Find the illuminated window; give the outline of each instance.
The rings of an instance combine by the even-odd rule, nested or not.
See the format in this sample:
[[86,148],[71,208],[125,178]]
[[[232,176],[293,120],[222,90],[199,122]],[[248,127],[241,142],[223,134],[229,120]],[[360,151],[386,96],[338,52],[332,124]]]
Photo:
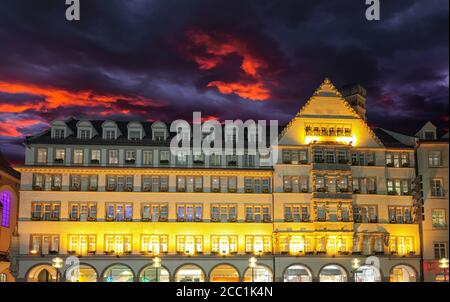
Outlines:
[[101,155],[101,150],[97,149],[93,149],[91,150],[90,151],[90,162],[93,164],[98,164],[100,163]]
[[72,191],[97,191],[98,187],[98,176],[96,175],[75,175],[71,174],[70,177],[70,188],[68,188]]
[[194,254],[199,254],[203,253],[203,236],[199,235],[200,236],[184,235],[178,235],[176,236],[177,244],[177,253]]
[[432,219],[432,224],[433,228],[444,228],[447,226],[446,223],[446,216],[445,209],[432,209],[432,215],[431,213]]
[[68,253],[70,254],[85,255],[91,253],[95,253],[96,251],[96,236],[94,235],[69,235],[69,242]]
[[90,203],[70,203],[69,206],[69,220],[76,221],[95,221],[97,218],[97,204],[94,202]]
[[222,254],[224,255],[232,253],[237,253],[238,246],[237,245],[237,236],[218,235],[215,235],[211,236],[211,252],[214,253]]
[[143,165],[153,165],[153,151],[151,150],[144,150],[142,153],[143,157],[142,162]]
[[33,174],[33,190],[37,190],[56,191],[60,191],[62,186],[62,175],[60,174]]
[[35,234],[31,234],[30,237],[30,254],[55,254],[59,253],[59,235],[49,235]]
[[141,238],[141,252],[143,253],[147,253],[151,254],[158,255],[162,253],[167,253],[168,249],[168,236],[166,235],[142,235]]
[[430,180],[431,194],[431,196],[444,196],[443,192],[443,188],[442,179],[434,178]]
[[45,148],[38,148],[37,151],[37,163],[47,163],[47,149]]
[[263,253],[267,253],[271,251],[271,237],[269,236],[246,236],[246,252],[249,253],[256,253],[258,254]]
[[108,253],[122,254],[125,253],[131,253],[132,249],[132,236],[130,235],[105,235],[105,252]]
[[212,204],[211,207],[211,221],[214,222],[236,222],[237,220],[237,205],[235,204]]
[[118,150],[108,150],[108,164],[117,164],[119,163],[118,154]]
[[32,220],[51,221],[56,221],[60,219],[60,214],[61,204],[58,202],[33,202],[31,207],[32,211],[31,216]]
[[162,221],[167,221],[168,219],[168,205],[165,203],[158,203],[154,204],[150,203],[143,203],[142,205],[141,220],[144,221],[151,221],[155,222]]
[[106,178],[106,190],[109,191],[113,191],[122,192],[124,191],[129,192],[133,191],[133,182],[134,178],[133,175],[107,175]]
[[63,163],[65,159],[65,149],[55,149],[55,163]]
[[438,167],[442,165],[441,156],[441,152],[439,151],[430,151],[428,154],[428,166],[431,167]]
[[130,203],[108,203],[105,205],[106,213],[106,221],[132,221],[133,215],[133,205]]
[[203,208],[202,204],[177,204],[177,220],[180,221],[192,222],[195,221],[202,221],[203,217]]
[[2,206],[1,225],[1,226],[5,227],[9,227],[10,223],[10,218],[11,198],[11,193],[7,191],[2,191],[0,197],[0,202]]
[[270,222],[271,220],[270,207],[269,205],[246,205],[245,208],[246,218],[246,222]]
[[413,252],[414,251],[413,242],[413,238],[411,237],[397,237],[391,236],[389,239],[389,249],[391,253],[401,255],[407,255]]
[[73,164],[83,164],[84,153],[82,149],[74,149],[73,152]]
[[305,222],[309,221],[309,206],[305,205],[295,204],[285,204],[284,207],[284,218],[286,222]]

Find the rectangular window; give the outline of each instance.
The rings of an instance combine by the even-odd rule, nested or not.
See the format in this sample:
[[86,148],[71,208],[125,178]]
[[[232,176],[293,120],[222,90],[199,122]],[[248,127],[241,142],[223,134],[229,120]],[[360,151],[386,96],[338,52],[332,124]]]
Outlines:
[[168,236],[166,235],[142,235],[141,238],[141,252],[145,254],[160,255],[168,252]]
[[59,202],[33,202],[31,207],[32,211],[31,216],[32,220],[51,221],[58,221],[60,218],[60,212],[61,206]]
[[187,165],[188,161],[188,159],[187,152],[182,151],[178,151],[180,152],[177,152],[176,161],[177,165]]
[[55,149],[55,163],[63,163],[65,159],[65,149]]
[[118,150],[108,150],[108,164],[117,164],[119,163],[118,154]]
[[55,129],[54,132],[54,138],[58,139],[62,139],[65,138],[65,129]]
[[143,151],[143,160],[142,164],[145,165],[153,165],[153,151],[149,150],[145,150],[147,151]]
[[38,148],[37,151],[37,163],[47,163],[47,149],[45,148]]
[[264,222],[270,222],[271,220],[270,206],[268,205],[246,205],[245,208],[246,218],[246,222],[255,222],[259,223]]
[[438,167],[442,165],[441,158],[441,152],[439,151],[430,151],[428,154],[428,163],[429,167]]
[[430,180],[431,196],[444,196],[443,189],[442,179],[434,178]]
[[185,222],[197,222],[202,221],[203,217],[203,208],[202,204],[177,204],[177,221]]
[[314,152],[314,162],[318,163],[322,163],[324,162],[323,151],[322,149],[315,149]]
[[160,158],[159,163],[162,164],[169,164],[170,162],[170,151],[166,150],[160,150],[159,152]]
[[446,214],[445,209],[432,209],[432,224],[433,228],[444,228],[447,226],[446,223]]
[[212,204],[211,207],[211,221],[214,222],[236,222],[237,220],[237,205],[233,204]]
[[221,155],[219,154],[214,154],[214,153],[209,156],[210,160],[210,166],[221,166]]
[[168,219],[168,205],[165,203],[161,203],[153,204],[149,203],[146,203],[142,204],[141,220],[144,221],[162,222],[166,222]]
[[125,163],[128,164],[134,164],[136,160],[136,151],[134,150],[126,150],[125,153]]
[[238,245],[237,236],[217,235],[212,235],[211,238],[211,252],[214,253],[220,254],[222,255],[233,254],[237,253],[238,249]]
[[114,130],[105,130],[105,139],[108,140],[112,140],[116,139],[116,131]]
[[96,221],[97,217],[97,204],[94,202],[90,203],[70,203],[69,206],[69,220],[74,221]]
[[74,149],[73,154],[73,163],[76,164],[83,164],[83,150],[81,149]]
[[203,252],[203,236],[199,235],[198,236],[184,235],[178,235],[176,236],[177,244],[177,253],[181,253],[190,255],[197,254],[202,254]]
[[137,130],[130,130],[129,133],[129,140],[134,140],[132,141],[140,140],[141,138],[141,132]]
[[44,254],[42,255],[51,254],[58,254],[59,252],[59,235],[47,235],[35,234],[31,234],[30,237],[30,254],[34,255],[39,254]]
[[69,235],[68,238],[68,254],[87,255],[85,254],[95,253],[96,251],[96,235]]
[[271,251],[271,237],[269,236],[245,236],[246,249],[246,253],[252,253],[257,254],[270,253]]
[[105,249],[105,253],[112,254],[130,254],[132,251],[132,235],[105,235],[104,245]]
[[92,149],[91,151],[90,149],[90,162],[93,164],[98,164],[100,163],[101,155],[101,150],[96,149]]
[[79,130],[79,137],[80,139],[85,140],[90,139],[91,135],[91,131],[89,130]]
[[118,222],[125,221],[132,221],[133,215],[133,205],[130,203],[106,203],[105,210],[106,208],[105,219],[107,221],[114,221]]
[[435,242],[434,245],[434,256],[436,260],[439,260],[443,258],[447,258],[447,243],[445,242]]

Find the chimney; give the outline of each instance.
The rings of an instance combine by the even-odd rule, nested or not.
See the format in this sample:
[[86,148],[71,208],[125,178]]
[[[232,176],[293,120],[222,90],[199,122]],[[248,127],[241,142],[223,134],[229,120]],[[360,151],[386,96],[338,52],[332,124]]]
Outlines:
[[341,93],[343,97],[360,116],[364,120],[366,120],[366,89],[359,84],[347,84],[341,88]]

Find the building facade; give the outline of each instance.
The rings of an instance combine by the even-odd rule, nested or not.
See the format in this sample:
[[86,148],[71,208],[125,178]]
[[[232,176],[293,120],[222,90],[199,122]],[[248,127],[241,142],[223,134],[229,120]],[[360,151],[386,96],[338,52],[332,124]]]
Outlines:
[[436,128],[432,123],[428,123],[415,135],[418,137],[417,148],[418,173],[421,185],[421,192],[420,196],[423,201],[422,230],[423,254],[424,264],[423,262],[424,281],[449,281],[448,268],[445,270],[439,267],[439,260],[444,259],[448,259],[448,245],[449,235],[448,231],[449,199],[448,195],[449,185],[449,146],[448,133],[442,137],[438,137]]
[[[358,110],[326,79],[279,135],[277,163],[272,166],[261,165],[265,158],[258,155],[236,155],[172,154],[169,147],[172,136],[166,124],[159,122],[150,123],[78,120],[54,121],[49,130],[26,139],[26,162],[18,169],[22,173],[16,262],[18,266],[17,279],[23,281],[275,281],[299,282],[392,281],[420,281],[420,235],[412,193],[412,183],[416,176],[414,145],[404,144],[383,129],[371,129],[365,121],[365,89],[346,90],[350,96],[363,90],[364,95],[354,98]],[[79,276],[69,269],[77,260],[81,266]],[[55,268],[55,260],[64,262],[64,267]]]
[[0,151],[0,282],[12,282],[15,280],[10,267],[9,253],[12,240],[16,234],[17,230],[18,203],[20,180],[20,174],[11,167]]

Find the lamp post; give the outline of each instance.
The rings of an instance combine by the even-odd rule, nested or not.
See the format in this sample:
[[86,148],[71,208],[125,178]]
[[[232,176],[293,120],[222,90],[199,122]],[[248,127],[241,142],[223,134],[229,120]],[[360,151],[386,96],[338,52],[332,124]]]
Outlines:
[[63,262],[64,262],[62,258],[57,257],[52,259],[52,265],[56,270],[56,282],[59,282],[59,269],[63,267]]
[[257,259],[256,258],[252,256],[253,257],[249,258],[249,268],[251,268],[251,273],[252,279],[251,277],[251,282],[254,282],[254,270],[256,266],[257,262]]
[[354,282],[357,282],[357,271],[360,266],[360,260],[356,258],[355,257],[352,261],[352,266],[354,273]]
[[156,282],[159,282],[159,269],[161,266],[161,259],[159,257],[155,257],[154,256],[152,265],[155,269],[156,273]]
[[439,267],[443,270],[444,276],[444,282],[447,282],[447,273],[449,266],[449,260],[446,258],[441,258],[439,261]]

